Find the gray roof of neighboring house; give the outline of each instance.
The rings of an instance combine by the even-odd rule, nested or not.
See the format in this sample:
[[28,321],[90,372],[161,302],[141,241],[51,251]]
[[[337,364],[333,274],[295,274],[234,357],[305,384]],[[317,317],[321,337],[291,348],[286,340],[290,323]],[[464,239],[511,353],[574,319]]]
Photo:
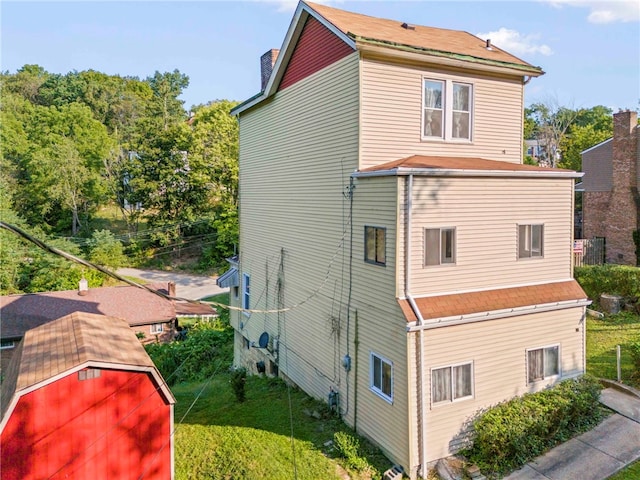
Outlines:
[[[100,314],[123,319],[131,326],[135,326],[166,322],[176,319],[176,307],[172,301],[141,288],[130,286],[90,288],[86,295],[82,296],[75,290],[14,295],[0,297],[0,319],[1,323],[0,336],[4,338],[21,338],[27,330],[76,312]],[[167,285],[154,284],[149,286],[163,293],[168,293]]]

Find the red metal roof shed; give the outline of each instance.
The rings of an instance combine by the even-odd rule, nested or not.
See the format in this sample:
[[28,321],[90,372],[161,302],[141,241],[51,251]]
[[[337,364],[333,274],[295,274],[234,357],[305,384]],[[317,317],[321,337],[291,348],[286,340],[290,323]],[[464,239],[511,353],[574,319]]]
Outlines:
[[12,480],[79,478],[84,479],[142,478],[149,479],[173,479],[173,395],[125,320],[93,314],[77,312],[28,331],[11,361],[1,388],[0,453],[0,471],[3,479]]

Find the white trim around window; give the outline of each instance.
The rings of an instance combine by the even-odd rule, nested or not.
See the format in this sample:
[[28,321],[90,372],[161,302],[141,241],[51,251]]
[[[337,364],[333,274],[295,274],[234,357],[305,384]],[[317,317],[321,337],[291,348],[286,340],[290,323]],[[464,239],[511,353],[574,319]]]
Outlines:
[[246,273],[243,274],[242,291],[242,306],[244,315],[249,316],[251,312],[245,311],[250,309],[250,275]]
[[370,351],[370,390],[386,401],[391,404],[393,403],[393,363],[380,355]]
[[16,342],[15,340],[2,340],[0,344],[0,350],[11,349],[15,348]]
[[518,259],[539,258],[544,258],[544,224],[540,223],[523,223],[517,225],[517,245]]
[[150,329],[150,333],[153,334],[159,334],[163,333],[163,324],[161,323],[154,323],[156,324],[151,324]]
[[424,266],[447,265],[454,265],[456,262],[456,227],[443,227],[441,228],[425,228],[424,235]]
[[469,143],[473,140],[473,111],[474,99],[472,83],[462,82],[451,79],[445,79],[422,77],[422,103],[421,140],[440,141]]
[[553,344],[540,347],[532,348],[526,350],[526,360],[527,384],[552,380],[561,377],[561,353],[560,344]]
[[442,405],[474,398],[474,374],[473,361],[468,362],[458,363],[431,369],[431,402],[433,406]]

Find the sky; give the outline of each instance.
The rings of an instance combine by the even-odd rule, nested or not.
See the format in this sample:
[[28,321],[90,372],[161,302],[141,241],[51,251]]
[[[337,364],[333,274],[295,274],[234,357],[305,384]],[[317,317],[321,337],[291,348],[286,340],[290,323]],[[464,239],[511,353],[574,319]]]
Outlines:
[[[41,2],[0,0],[0,69],[13,73],[26,64],[38,64],[52,74],[93,69],[104,73],[145,78],[159,72],[179,71],[189,76],[190,84],[181,97],[186,108],[219,99],[243,101],[260,91],[260,56],[269,49],[281,47],[297,3],[293,0],[219,1],[212,0],[190,1],[47,1]],[[545,75],[531,80],[525,91],[525,105],[540,102],[577,109],[603,105],[615,111],[640,108],[640,0],[595,0],[467,1],[315,0],[340,9],[414,24],[467,31],[485,39],[545,71]]]

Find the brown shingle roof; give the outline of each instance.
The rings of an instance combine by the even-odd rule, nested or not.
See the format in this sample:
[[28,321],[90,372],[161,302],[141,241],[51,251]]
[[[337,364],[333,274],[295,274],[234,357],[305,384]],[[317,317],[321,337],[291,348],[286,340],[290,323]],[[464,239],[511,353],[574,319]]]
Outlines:
[[151,370],[159,377],[152,361],[127,323],[121,319],[86,313],[77,312],[30,330],[25,335],[11,361],[1,391],[2,417],[14,394],[28,388],[90,362],[96,365],[104,364],[111,367],[120,365],[130,370]]
[[83,312],[106,315],[126,320],[130,326],[167,322],[175,319],[176,314],[173,302],[140,288],[128,286],[106,287],[89,289],[87,295],[81,297],[76,290],[5,296],[0,298],[0,320],[2,324],[0,335],[4,338],[20,338],[27,330],[75,312]]
[[368,172],[403,169],[435,169],[458,170],[493,171],[530,172],[562,172],[571,173],[571,170],[544,167],[477,158],[427,156],[416,155],[409,157],[393,161],[367,168],[361,171]]
[[406,46],[429,51],[448,53],[496,62],[511,64],[535,69],[542,73],[539,69],[495,46],[488,50],[485,41],[467,32],[454,30],[414,25],[409,26],[413,28],[402,28],[403,23],[410,23],[407,18],[403,21],[378,18],[304,1],[308,6],[327,20],[343,33],[352,37],[361,37],[365,39],[374,40],[390,46]]
[[[586,300],[587,296],[575,279],[570,281],[558,282],[531,286],[507,288],[484,291],[414,298],[416,304],[424,320],[428,320],[503,310],[570,301]],[[408,322],[414,322],[418,319],[407,300],[399,300],[400,306]]]

